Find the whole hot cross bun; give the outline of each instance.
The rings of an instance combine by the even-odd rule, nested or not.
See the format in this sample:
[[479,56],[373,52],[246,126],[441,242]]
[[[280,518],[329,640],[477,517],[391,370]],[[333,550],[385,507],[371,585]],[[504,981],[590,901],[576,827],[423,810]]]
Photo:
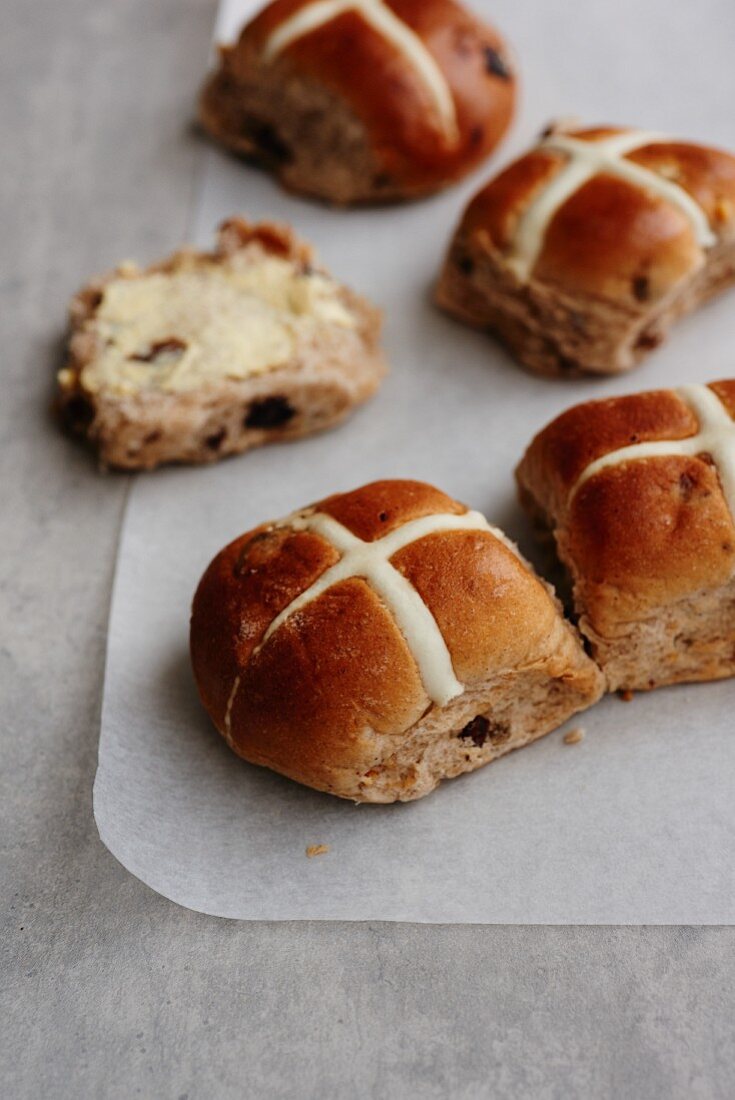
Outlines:
[[539,433],[529,447],[517,471],[522,501],[535,519],[546,542],[551,531],[559,559],[566,572],[580,629],[612,689],[645,690],[676,682],[718,679],[735,675],[735,381],[730,380],[587,402],[569,409]]
[[200,116],[207,131],[229,148],[265,164],[290,189],[340,204],[408,199],[433,192],[461,178],[495,148],[509,124],[515,100],[515,76],[506,45],[497,33],[454,0],[275,0],[243,29],[236,44],[220,50],[219,66],[206,83],[200,100]]
[[429,793],[441,779],[474,769],[545,734],[600,697],[603,681],[548,587],[535,574],[504,535],[476,513],[431,486],[411,481],[384,481],[329,498],[279,522],[267,524],[235,540],[216,557],[203,576],[193,602],[190,654],[203,705],[234,752],[312,787],[360,802],[408,801]]
[[672,322],[735,280],[735,155],[640,130],[605,127],[585,130],[550,129],[537,146],[490,181],[469,204],[452,241],[437,291],[438,302],[459,319],[495,332],[525,366],[540,373],[558,375],[619,373],[629,369],[662,341]]

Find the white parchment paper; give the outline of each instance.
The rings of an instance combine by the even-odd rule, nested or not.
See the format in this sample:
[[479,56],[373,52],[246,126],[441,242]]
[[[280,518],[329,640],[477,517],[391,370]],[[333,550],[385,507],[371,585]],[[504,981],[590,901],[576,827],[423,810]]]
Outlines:
[[[340,430],[309,441],[267,449],[206,469],[167,470],[136,480],[122,534],[113,601],[94,807],[102,840],[129,870],[162,894],[193,909],[229,917],[252,919],[324,918],[450,922],[715,923],[735,921],[735,777],[734,682],[663,690],[627,704],[611,697],[576,722],[588,733],[581,745],[565,746],[560,732],[477,773],[451,782],[417,804],[361,808],[303,788],[234,758],[199,707],[188,664],[187,636],[190,599],[203,568],[222,544],[254,525],[320,497],[380,477],[415,477],[433,482],[489,515],[533,555],[532,541],[514,500],[512,469],[532,434],[563,407],[589,397],[732,375],[735,370],[734,297],[724,297],[680,325],[671,342],[628,379],[572,384],[534,379],[523,373],[490,339],[456,325],[433,308],[428,297],[448,236],[468,196],[488,172],[432,201],[381,210],[338,212],[284,195],[266,176],[210,150],[192,238],[209,246],[217,221],[233,212],[286,219],[314,241],[334,273],[378,301],[386,310],[386,343],[394,369],[380,396]],[[524,80],[524,104],[512,138],[492,164],[494,170],[526,145],[549,116],[575,114],[591,123],[615,120],[733,146],[735,5],[726,0],[675,6],[655,0],[575,0],[551,5],[499,0],[474,6],[497,21],[516,47]],[[235,1],[222,7],[220,39],[257,5]],[[311,844],[328,844],[328,854],[307,860],[304,849]]]

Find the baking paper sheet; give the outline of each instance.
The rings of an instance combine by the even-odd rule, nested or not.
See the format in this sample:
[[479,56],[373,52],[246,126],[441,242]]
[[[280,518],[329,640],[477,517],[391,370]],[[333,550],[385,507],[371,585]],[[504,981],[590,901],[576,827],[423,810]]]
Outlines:
[[[627,703],[611,697],[573,723],[587,730],[582,744],[565,746],[561,732],[409,805],[355,807],[241,762],[225,747],[199,706],[187,661],[189,603],[200,573],[220,546],[253,525],[323,496],[380,477],[414,477],[434,482],[484,512],[533,554],[532,540],[514,500],[512,469],[532,434],[562,408],[583,398],[732,375],[735,370],[734,298],[727,295],[681,325],[670,343],[627,379],[571,384],[530,378],[487,337],[456,325],[431,307],[429,292],[448,237],[466,198],[486,173],[434,200],[382,210],[341,212],[287,197],[266,176],[210,150],[192,237],[207,246],[220,219],[234,212],[285,219],[313,240],[334,272],[386,308],[386,345],[394,368],[379,397],[340,430],[308,441],[267,449],[206,469],[167,470],[136,480],[124,522],[111,617],[94,814],[103,840],[125,867],[163,895],[199,911],[243,919],[374,919],[441,922],[714,923],[735,921],[735,740],[735,682],[663,690]],[[735,7],[727,0],[675,7],[652,0],[523,5],[500,0],[475,6],[496,20],[517,47],[526,86],[521,117],[493,169],[524,147],[549,116],[576,113],[589,122],[622,121],[733,146]],[[220,38],[256,6],[235,2],[221,10]],[[305,848],[327,844],[329,853],[308,860]]]

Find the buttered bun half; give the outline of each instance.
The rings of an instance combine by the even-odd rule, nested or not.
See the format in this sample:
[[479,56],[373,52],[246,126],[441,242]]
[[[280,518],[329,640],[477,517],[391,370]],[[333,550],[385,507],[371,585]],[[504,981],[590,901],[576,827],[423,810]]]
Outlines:
[[318,263],[311,247],[287,226],[233,217],[221,224],[213,252],[186,248],[144,270],[131,263],[89,283],[72,299],[68,360],[58,376],[58,402],[65,423],[97,449],[101,466],[129,470],[151,470],[165,463],[209,463],[269,443],[300,438],[336,426],[378,389],[387,368],[380,345],[381,314],[371,303],[337,281]]

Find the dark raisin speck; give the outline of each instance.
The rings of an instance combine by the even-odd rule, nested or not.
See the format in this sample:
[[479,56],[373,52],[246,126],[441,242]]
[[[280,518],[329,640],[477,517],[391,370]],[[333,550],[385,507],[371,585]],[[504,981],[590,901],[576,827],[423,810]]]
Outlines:
[[242,126],[242,133],[246,138],[253,142],[261,156],[269,163],[277,165],[283,165],[291,163],[294,159],[293,152],[289,145],[283,140],[274,126],[261,120],[249,116],[244,119]]
[[635,349],[651,350],[659,346],[663,341],[663,335],[652,331],[648,332],[644,331],[638,337],[635,344]]
[[388,518],[388,513],[384,511],[383,511],[379,513],[379,517],[378,517],[380,522],[387,522]]
[[488,740],[495,745],[499,745],[508,741],[511,736],[511,729],[508,724],[501,722],[492,722],[480,715],[471,720],[458,735],[459,738],[472,741],[476,747],[482,747]]
[[485,743],[488,737],[490,724],[487,718],[483,716],[477,716],[468,723],[459,734],[459,738],[471,740],[478,747],[482,747]]
[[91,402],[83,394],[75,394],[63,405],[63,419],[68,428],[73,431],[83,431],[94,421],[95,411]]
[[295,416],[296,411],[284,396],[271,396],[256,401],[251,404],[247,412],[244,423],[246,428],[274,429],[285,424]]
[[648,300],[650,293],[650,285],[648,277],[644,276],[638,276],[632,280],[632,292],[637,301],[644,302]]
[[475,271],[475,262],[470,256],[461,256],[456,261],[458,269],[465,275],[469,276]]
[[485,69],[488,73],[501,79],[507,81],[512,80],[512,74],[506,62],[499,52],[492,47],[488,46],[484,48]]
[[685,501],[689,501],[691,498],[696,487],[695,479],[691,477],[688,473],[681,473],[679,480],[679,488],[681,497]]
[[579,373],[579,363],[570,357],[564,356],[560,356],[557,363],[560,372],[572,375]]
[[213,451],[218,451],[226,435],[226,430],[223,428],[212,434],[205,439],[205,444],[207,448]]

